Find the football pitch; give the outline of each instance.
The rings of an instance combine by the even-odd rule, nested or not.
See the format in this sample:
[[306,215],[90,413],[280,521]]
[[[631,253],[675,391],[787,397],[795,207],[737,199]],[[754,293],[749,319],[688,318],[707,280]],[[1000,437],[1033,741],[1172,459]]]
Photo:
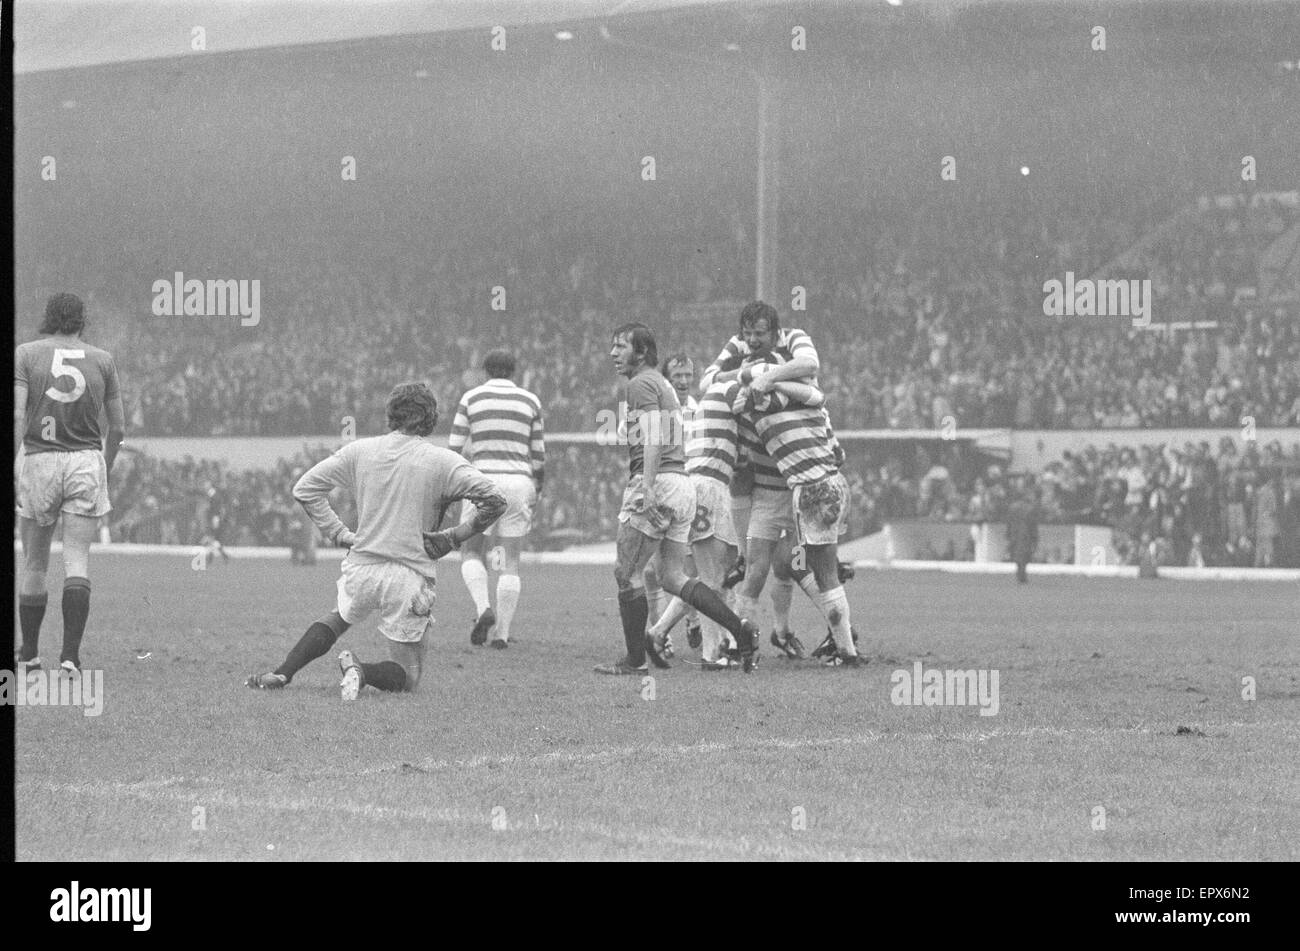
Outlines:
[[[274,667],[310,621],[332,608],[337,562],[296,569],[284,561],[237,560],[195,572],[188,556],[96,555],[91,619],[82,653],[85,668],[104,670],[104,709],[96,718],[74,707],[19,707],[16,743],[17,856],[21,860],[861,859],[1300,860],[1300,586],[1292,583],[1186,582],[1046,577],[1018,587],[1009,577],[862,571],[846,587],[870,667],[855,671],[778,658],[766,641],[758,672],[704,672],[682,662],[693,656],[679,627],[674,668],[641,678],[595,676],[590,668],[621,653],[612,568],[527,566],[513,644],[506,652],[468,644],[472,610],[454,560],[442,565],[436,628],[418,695],[384,695],[368,689],[355,704],[340,702],[334,652],[310,666],[283,692],[249,691],[246,675]],[[920,661],[923,669],[997,672],[997,715],[982,715],[979,705],[898,705],[891,677]],[[41,655],[58,658],[60,575],[53,569]],[[383,649],[372,619],[342,639],[365,660],[382,659]],[[809,649],[821,639],[813,609],[796,590],[794,626]]]

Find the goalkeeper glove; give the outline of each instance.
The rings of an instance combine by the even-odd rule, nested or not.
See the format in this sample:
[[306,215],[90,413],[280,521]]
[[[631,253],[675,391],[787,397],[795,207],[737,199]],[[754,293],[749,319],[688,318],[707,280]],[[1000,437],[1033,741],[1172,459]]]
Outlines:
[[433,560],[437,560],[459,547],[454,537],[453,529],[438,531],[431,531],[422,533],[424,549],[427,555]]

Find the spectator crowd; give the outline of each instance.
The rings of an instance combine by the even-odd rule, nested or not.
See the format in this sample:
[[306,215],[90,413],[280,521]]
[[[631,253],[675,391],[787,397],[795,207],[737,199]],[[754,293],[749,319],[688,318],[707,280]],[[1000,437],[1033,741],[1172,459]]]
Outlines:
[[[1078,208],[965,209],[959,222],[919,204],[869,218],[862,209],[790,215],[782,242],[782,279],[806,294],[807,310],[791,312],[788,300],[776,301],[787,322],[812,332],[825,358],[822,379],[837,428],[937,429],[947,417],[960,426],[1064,429],[1238,426],[1248,416],[1260,427],[1300,425],[1300,320],[1291,308],[1257,299],[1257,266],[1264,247],[1298,219],[1295,206],[1241,202],[1171,213],[1168,206],[1078,213]],[[117,354],[133,434],[198,436],[331,434],[353,419],[359,432],[378,431],[383,395],[401,378],[427,379],[448,406],[479,378],[482,356],[494,346],[508,346],[520,356],[521,384],[539,393],[550,431],[594,431],[598,412],[612,405],[616,383],[607,360],[609,330],[635,318],[658,328],[664,348],[711,360],[735,319],[702,323],[689,318],[693,306],[745,302],[752,265],[752,235],[721,200],[679,233],[628,236],[624,231],[536,226],[440,250],[399,247],[380,259],[328,247],[249,262],[247,273],[262,280],[262,320],[244,328],[238,318],[153,316],[142,294],[154,276],[120,274],[92,295],[90,338]],[[1217,326],[1173,332],[1134,328],[1126,318],[1043,316],[1043,282],[1088,275],[1116,261],[1152,282],[1156,323],[1203,321]]]
[[[1126,563],[1137,564],[1146,551],[1158,565],[1300,567],[1300,442],[1286,450],[1277,443],[1240,450],[1227,438],[1214,451],[1207,441],[1182,446],[1093,447],[1066,453],[1028,481],[1043,523],[1105,525],[1114,529],[1115,547]],[[306,468],[330,450],[317,446],[266,470],[237,471],[214,461],[164,461],[139,453],[126,453],[114,473],[112,535],[115,541],[163,544],[289,545],[312,528],[288,490]],[[853,496],[849,538],[873,533],[890,521],[916,519],[944,522],[1003,523],[1012,500],[1025,489],[1003,463],[974,451],[951,448],[935,453],[922,447],[886,448],[854,441],[845,468]],[[538,502],[529,545],[533,550],[614,539],[626,461],[616,447],[568,443],[550,448],[546,486]],[[349,497],[334,500],[346,523],[355,518]]]
[[[783,225],[780,276],[808,306],[776,301],[786,323],[809,330],[823,355],[820,379],[836,429],[923,430],[957,427],[1077,430],[1300,426],[1300,318],[1292,299],[1260,292],[1264,251],[1300,220],[1295,201],[1229,199],[1101,205],[1006,202],[941,209],[922,203],[877,210],[791,198]],[[502,345],[518,354],[518,382],[541,397],[548,432],[593,433],[619,390],[607,356],[611,328],[638,319],[658,329],[662,353],[687,352],[702,366],[717,353],[750,289],[754,236],[735,202],[716,195],[674,223],[630,230],[616,223],[547,221],[428,247],[400,246],[366,254],[313,235],[311,247],[250,251],[243,276],[262,280],[260,322],[245,328],[237,317],[158,317],[139,290],[158,276],[111,269],[90,292],[88,338],[116,354],[132,436],[323,436],[382,433],[384,396],[401,379],[430,381],[447,416],[463,391],[481,382],[483,355]],[[1110,524],[1125,558],[1153,557],[1167,564],[1300,564],[1296,507],[1300,449],[1271,446],[1239,453],[1230,442],[1072,452],[1044,469],[1035,486],[1045,521]],[[112,531],[118,541],[278,545],[311,530],[287,492],[298,474],[328,450],[318,446],[265,471],[238,471],[204,460],[166,461],[128,452],[115,474]],[[948,447],[851,442],[847,471],[854,493],[854,536],[900,518],[998,522],[1012,493],[1005,465]],[[532,542],[536,547],[613,537],[625,464],[622,454],[595,445],[553,442]],[[1212,323],[1178,330],[1136,329],[1127,317],[1045,317],[1043,283],[1070,273],[1150,279],[1155,323]]]

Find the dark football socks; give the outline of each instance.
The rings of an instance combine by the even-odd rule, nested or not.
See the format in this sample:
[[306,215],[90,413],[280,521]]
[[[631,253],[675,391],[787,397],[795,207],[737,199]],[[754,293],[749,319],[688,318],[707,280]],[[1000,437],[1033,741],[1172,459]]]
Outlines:
[[645,647],[646,624],[648,619],[648,602],[644,589],[628,589],[620,590],[618,599],[619,609],[627,651],[627,659],[631,666],[638,667],[646,662]]
[[289,653],[286,659],[274,672],[286,676],[290,681],[295,674],[309,663],[328,652],[339,636],[327,625],[318,621],[312,624]]
[[62,597],[62,608],[64,623],[64,631],[61,661],[70,661],[80,668],[79,650],[89,613],[91,588],[88,578],[72,576],[65,579]]
[[19,615],[22,644],[19,660],[29,661],[37,656],[40,630],[48,601],[48,593],[36,595],[19,594]]
[[683,585],[679,596],[681,600],[723,627],[736,638],[737,643],[744,643],[742,624],[741,618],[728,608],[717,593],[698,579],[691,578]]
[[380,690],[392,692],[399,692],[404,690],[407,682],[407,674],[405,668],[395,661],[388,660],[374,663],[360,663],[365,684]]

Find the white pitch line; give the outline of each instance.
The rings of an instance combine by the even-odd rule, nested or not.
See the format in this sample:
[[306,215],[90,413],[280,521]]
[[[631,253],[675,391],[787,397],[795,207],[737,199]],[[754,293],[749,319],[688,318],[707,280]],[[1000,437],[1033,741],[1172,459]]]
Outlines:
[[[978,732],[906,734],[869,731],[853,736],[810,739],[772,739],[746,744],[716,742],[660,747],[623,747],[580,753],[555,752],[537,755],[479,756],[461,760],[426,760],[414,765],[426,772],[487,767],[611,762],[632,758],[686,758],[710,754],[804,749],[831,746],[861,746],[890,739],[975,742],[1043,736],[1090,736],[1112,734],[1149,734],[1156,731],[1150,726],[1065,728],[1040,726],[1014,730]],[[265,774],[228,775],[220,777],[168,777],[133,782],[44,784],[47,792],[107,798],[126,797],[157,804],[178,803],[224,806],[242,810],[306,812],[334,812],[367,819],[434,824],[455,824],[491,828],[492,816],[450,809],[400,808],[329,798],[258,798],[231,794],[219,788],[188,792],[169,788],[181,783],[222,784],[249,778],[266,778]],[[586,822],[551,822],[545,823],[511,822],[505,832],[531,831],[585,836],[644,847],[679,846],[713,854],[782,859],[806,858],[839,861],[867,859],[868,854],[818,849],[812,845],[756,842],[745,836],[737,838],[703,837]],[[401,769],[398,765],[341,774],[324,772],[285,774],[284,779],[303,781],[333,777],[369,776]],[[1203,729],[1265,728],[1283,725],[1275,721],[1235,722],[1198,724]]]
[[431,824],[455,824],[491,829],[496,833],[529,832],[578,835],[634,844],[639,847],[681,846],[709,853],[783,859],[800,858],[839,861],[859,860],[868,856],[837,850],[823,850],[810,845],[757,842],[745,835],[733,838],[692,836],[664,831],[647,832],[632,826],[616,827],[591,822],[508,822],[505,829],[494,830],[492,816],[484,813],[468,813],[453,809],[399,808],[332,798],[261,798],[240,796],[217,790],[189,793],[176,790],[147,789],[138,784],[46,784],[49,792],[111,799],[125,797],[153,804],[200,804],[208,808],[222,806],[246,813],[253,810],[303,812],[334,812],[365,819]]
[[[1112,734],[1139,734],[1155,732],[1151,726],[1072,728],[1039,726],[1015,730],[999,730],[972,732],[887,733],[868,731],[849,737],[782,739],[774,738],[751,743],[714,742],[671,746],[625,747],[579,753],[558,751],[547,754],[480,756],[462,760],[430,759],[408,764],[427,772],[455,769],[525,765],[600,763],[625,759],[655,757],[672,759],[723,753],[766,752],[772,750],[799,750],[829,746],[858,746],[889,740],[957,741],[983,743],[993,739],[1010,739],[1040,736],[1078,736]],[[1267,722],[1200,724],[1205,729],[1271,726],[1278,725]],[[337,775],[370,775],[401,770],[401,765],[376,767]],[[318,774],[307,774],[313,779]]]
[[[302,781],[395,773],[408,766],[426,772],[521,766],[537,766],[610,763],[622,760],[655,758],[682,759],[711,755],[867,745],[890,740],[983,743],[993,740],[1051,736],[1058,737],[1158,733],[1150,724],[1125,727],[1064,727],[1036,726],[1012,730],[917,733],[866,731],[853,736],[784,739],[773,738],[747,743],[710,742],[669,746],[628,746],[582,752],[559,751],[537,754],[481,755],[465,759],[428,759],[343,772],[329,771],[296,771],[277,774],[259,770],[213,776],[173,776],[129,782],[116,782],[106,785],[124,793],[165,788],[185,783],[209,786],[226,784],[234,780],[263,780],[277,778]],[[1278,721],[1208,723],[1197,721],[1198,728],[1207,730],[1245,728],[1273,728],[1289,725]],[[104,788],[106,784],[100,782],[92,788]]]

